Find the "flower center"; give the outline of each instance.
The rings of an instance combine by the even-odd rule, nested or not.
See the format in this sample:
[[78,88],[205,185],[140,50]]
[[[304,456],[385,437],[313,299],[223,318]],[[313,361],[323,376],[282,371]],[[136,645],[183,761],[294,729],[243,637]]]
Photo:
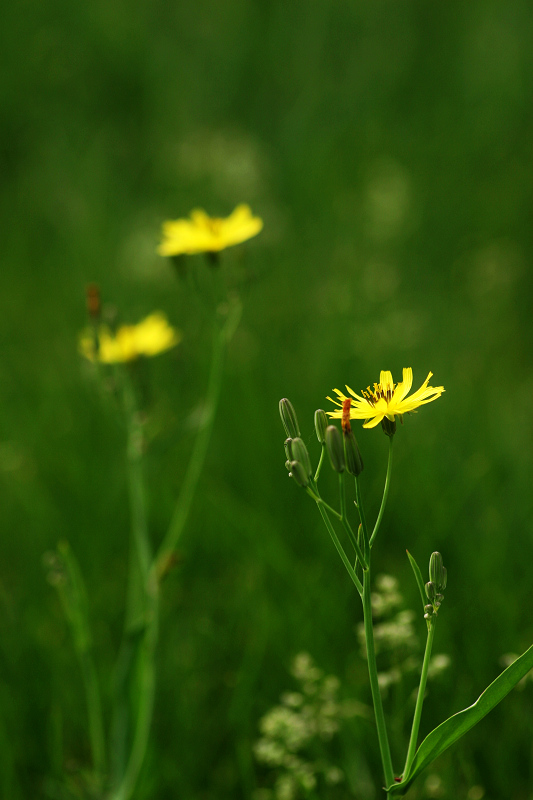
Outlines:
[[372,390],[369,385],[366,390],[362,390],[361,394],[372,407],[376,406],[380,399],[384,399],[388,404],[391,400],[397,384],[393,384],[385,390],[380,383],[374,383],[374,389]]

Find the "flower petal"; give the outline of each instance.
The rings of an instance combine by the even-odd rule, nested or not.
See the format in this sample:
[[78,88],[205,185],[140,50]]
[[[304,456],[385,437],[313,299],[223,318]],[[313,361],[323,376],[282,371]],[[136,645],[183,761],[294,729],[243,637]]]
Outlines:
[[363,428],[367,428],[368,429],[376,427],[382,420],[383,419],[385,415],[383,414],[378,414],[377,416],[372,419],[368,420],[364,423]]

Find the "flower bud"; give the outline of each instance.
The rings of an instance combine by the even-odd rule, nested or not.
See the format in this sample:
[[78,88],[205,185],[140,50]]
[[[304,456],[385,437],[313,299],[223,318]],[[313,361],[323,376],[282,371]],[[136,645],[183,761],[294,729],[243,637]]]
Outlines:
[[341,435],[337,427],[333,425],[329,425],[326,429],[325,437],[326,445],[332,467],[336,472],[341,473],[344,471],[345,467],[344,449]]
[[292,439],[290,447],[293,461],[296,461],[300,463],[305,471],[307,476],[312,476],[312,469],[309,455],[305,444],[301,438],[297,437]]
[[286,432],[287,436],[293,438],[300,436],[300,432],[296,413],[291,403],[287,398],[282,398],[279,403],[279,407],[281,419]]
[[364,467],[363,462],[355,436],[351,428],[348,433],[345,430],[343,433],[346,468],[350,474],[356,477],[361,473]]
[[291,466],[291,462],[288,460],[285,461],[285,466],[288,471],[290,472]]
[[292,440],[291,438],[287,438],[284,443],[285,453],[288,460],[292,460],[292,456],[291,447]]
[[325,435],[326,429],[328,425],[328,419],[326,414],[324,410],[319,409],[315,411],[314,420],[316,434],[318,440],[320,444],[325,444]]
[[289,476],[293,478],[298,485],[304,488],[308,486],[309,480],[308,476],[304,468],[300,462],[296,461],[292,461],[290,464],[290,470]]
[[435,599],[437,593],[436,591],[436,587],[434,583],[430,581],[425,584],[425,588],[426,594],[428,598],[432,603]]
[[424,617],[426,620],[430,618],[434,614],[434,610],[433,605],[429,604],[424,606]]
[[446,571],[443,565],[442,555],[438,552],[433,552],[430,557],[429,572],[430,581],[433,582],[438,590],[444,589],[446,585]]

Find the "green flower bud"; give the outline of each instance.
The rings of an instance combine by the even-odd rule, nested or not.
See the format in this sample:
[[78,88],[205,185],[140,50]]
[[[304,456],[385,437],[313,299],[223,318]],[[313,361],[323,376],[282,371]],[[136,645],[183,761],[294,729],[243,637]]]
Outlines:
[[296,461],[292,461],[290,464],[290,468],[291,470],[289,474],[296,482],[300,486],[304,488],[308,486],[309,480],[308,476],[304,468],[300,462]]
[[288,471],[290,472],[291,466],[291,462],[288,460],[285,461],[285,466]]
[[390,420],[386,417],[384,417],[381,422],[382,429],[385,434],[391,438],[393,437],[396,432],[396,419]]
[[285,453],[288,460],[292,460],[291,446],[292,440],[291,438],[287,438],[284,443]]
[[434,610],[433,605],[429,604],[424,606],[424,617],[426,620],[430,618],[434,614]]
[[319,442],[322,445],[325,441],[325,435],[326,429],[328,425],[328,419],[326,414],[324,410],[320,409],[315,411],[314,420],[316,434]]
[[436,587],[434,583],[430,581],[425,584],[425,588],[426,594],[429,600],[433,603],[436,597],[437,591],[436,592]]
[[364,467],[363,462],[354,433],[350,427],[349,432],[344,431],[343,433],[346,468],[350,474],[356,477],[361,473]]
[[305,444],[301,438],[297,437],[292,439],[290,449],[291,447],[292,459],[295,461],[299,461],[308,476],[312,476],[312,469],[309,455]]
[[279,407],[281,419],[286,432],[287,436],[293,438],[300,437],[300,432],[296,413],[291,403],[287,398],[282,398],[279,403]]
[[333,425],[329,425],[326,429],[325,437],[326,445],[332,467],[336,472],[341,473],[345,470],[345,462],[344,449],[341,435],[337,427]]
[[433,552],[430,557],[429,572],[430,581],[433,582],[438,590],[444,589],[446,585],[446,580],[447,574],[443,564],[443,560],[441,554],[438,552]]

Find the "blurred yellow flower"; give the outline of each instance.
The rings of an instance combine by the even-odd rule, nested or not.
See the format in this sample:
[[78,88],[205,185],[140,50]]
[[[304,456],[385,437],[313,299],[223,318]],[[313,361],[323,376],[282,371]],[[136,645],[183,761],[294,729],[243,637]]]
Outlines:
[[252,216],[251,208],[245,204],[241,204],[226,218],[211,218],[201,209],[196,209],[191,212],[190,219],[180,219],[173,221],[167,221],[162,225],[163,240],[158,248],[158,253],[163,256],[171,256],[183,254],[194,254],[202,252],[218,252],[230,246],[238,244],[247,240],[259,233],[264,225],[261,218]]
[[114,363],[131,361],[143,356],[154,356],[171,348],[178,344],[181,339],[181,333],[169,325],[165,316],[160,312],[154,312],[136,325],[122,325],[114,334],[106,325],[100,325],[97,330],[85,329],[80,336],[79,347],[80,353],[93,362]]
[[326,398],[340,407],[339,409],[328,413],[331,418],[342,418],[343,413],[342,406],[344,401],[351,399],[350,414],[351,419],[365,419],[364,428],[372,428],[378,425],[385,417],[393,422],[396,415],[400,416],[436,399],[445,391],[443,386],[435,387],[427,386],[433,373],[430,372],[421,387],[409,397],[407,396],[412,387],[413,375],[411,368],[403,368],[403,381],[395,385],[390,371],[380,371],[380,383],[374,383],[374,389],[368,388],[361,392],[362,396],[357,395],[349,386],[345,387],[352,398],[349,398],[337,389],[333,389],[338,399]]

